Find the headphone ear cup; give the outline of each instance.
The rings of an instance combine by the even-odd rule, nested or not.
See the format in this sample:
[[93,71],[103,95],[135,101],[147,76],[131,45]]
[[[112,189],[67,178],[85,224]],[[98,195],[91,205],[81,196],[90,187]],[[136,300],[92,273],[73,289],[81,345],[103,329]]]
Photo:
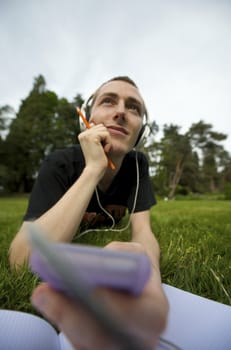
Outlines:
[[84,110],[85,116],[88,122],[90,119],[90,108],[89,104],[87,104],[84,106]]
[[[81,111],[87,120],[88,122],[90,118],[90,108],[88,104],[87,106],[88,100],[89,102],[89,98],[87,101],[83,103],[81,107]],[[79,118],[79,119],[80,132],[84,132],[82,131],[86,130],[86,127],[82,119],[83,118]]]
[[150,126],[148,124],[144,124],[141,129],[136,142],[134,147],[138,147],[142,145],[145,141],[149,135],[150,133]]
[[[94,94],[93,94],[82,104],[81,109],[81,110],[83,114],[87,120],[88,122],[90,119],[90,113],[91,105],[90,107],[91,102],[94,97]],[[81,132],[85,130],[86,128],[85,124],[84,123],[80,117],[79,123],[80,127],[80,130]]]
[[79,122],[80,132],[82,132],[86,130],[86,127],[82,119],[83,118],[79,118]]

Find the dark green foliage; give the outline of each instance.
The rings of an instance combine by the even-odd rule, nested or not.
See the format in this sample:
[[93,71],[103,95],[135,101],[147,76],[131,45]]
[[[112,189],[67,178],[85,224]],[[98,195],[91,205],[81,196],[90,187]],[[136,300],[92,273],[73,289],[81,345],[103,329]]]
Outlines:
[[224,191],[225,199],[227,200],[231,200],[231,182],[227,183],[225,185]]
[[178,193],[180,188],[187,189],[187,193],[203,193],[208,192],[215,193],[223,190],[224,184],[230,174],[230,156],[224,149],[220,142],[226,139],[227,135],[213,131],[211,125],[201,121],[193,124],[186,133],[181,133],[178,125],[164,125],[163,135],[159,142],[150,143],[146,150],[146,152],[149,158],[151,167],[151,176],[153,172],[153,179],[154,187],[158,194],[165,196],[171,199]]
[[[47,154],[56,149],[65,147],[68,145],[76,143],[79,130],[79,125],[75,109],[75,103],[70,103],[64,98],[59,99],[55,93],[46,89],[46,84],[45,80],[42,76],[38,76],[34,81],[33,87],[27,98],[23,100],[15,119],[11,123],[7,137],[4,143],[4,168],[0,171],[0,175],[7,171],[8,175],[3,184],[5,188],[12,192],[30,192],[36,175],[41,162]],[[79,94],[76,99],[76,103],[83,103]]]

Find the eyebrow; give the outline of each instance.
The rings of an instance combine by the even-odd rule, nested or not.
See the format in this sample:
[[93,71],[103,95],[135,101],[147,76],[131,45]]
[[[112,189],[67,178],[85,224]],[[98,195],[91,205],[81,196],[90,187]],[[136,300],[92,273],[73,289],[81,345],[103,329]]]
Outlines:
[[[144,112],[144,107],[143,102],[142,102],[139,100],[131,96],[127,96],[129,97],[126,97],[125,101],[128,102],[132,102],[136,104],[139,108],[140,106],[141,112]],[[100,100],[105,97],[111,97],[115,99],[118,99],[119,97],[119,95],[115,93],[110,92],[106,92],[101,95],[98,95],[99,100]]]
[[110,92],[106,92],[101,95],[98,95],[96,98],[98,97],[100,99],[106,97],[118,98],[120,96],[118,94]]

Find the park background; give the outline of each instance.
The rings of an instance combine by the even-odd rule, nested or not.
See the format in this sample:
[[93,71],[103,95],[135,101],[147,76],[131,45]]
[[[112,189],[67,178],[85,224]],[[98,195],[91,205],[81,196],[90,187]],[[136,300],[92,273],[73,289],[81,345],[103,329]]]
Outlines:
[[[29,300],[31,292],[38,281],[26,268],[19,274],[9,271],[7,255],[10,242],[20,226],[27,204],[28,197],[42,161],[53,150],[75,144],[80,127],[74,106],[81,105],[100,83],[116,75],[128,75],[136,81],[147,104],[152,132],[141,150],[147,155],[150,165],[150,174],[158,202],[152,210],[152,225],[161,247],[161,269],[164,282],[220,302],[231,304],[230,294],[231,286],[230,243],[231,221],[231,158],[230,151],[231,109],[230,90],[231,73],[230,69],[231,53],[230,30],[231,3],[227,1],[146,1],[99,1],[95,3],[88,1],[24,1],[20,3],[12,0],[1,2],[0,20],[1,42],[0,70],[1,74],[0,97],[0,208],[1,247],[0,307],[34,312]],[[78,242],[102,245],[113,239],[129,240],[129,231],[118,237],[108,233],[97,236],[91,233]]]

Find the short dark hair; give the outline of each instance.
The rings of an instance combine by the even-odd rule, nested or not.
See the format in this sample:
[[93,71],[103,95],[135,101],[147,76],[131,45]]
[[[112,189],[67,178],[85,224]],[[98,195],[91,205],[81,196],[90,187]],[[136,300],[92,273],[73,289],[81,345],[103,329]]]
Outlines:
[[139,87],[136,84],[130,77],[126,76],[117,76],[113,78],[112,78],[101,85],[101,86],[109,82],[114,81],[123,81],[128,83],[136,87],[137,88]]

